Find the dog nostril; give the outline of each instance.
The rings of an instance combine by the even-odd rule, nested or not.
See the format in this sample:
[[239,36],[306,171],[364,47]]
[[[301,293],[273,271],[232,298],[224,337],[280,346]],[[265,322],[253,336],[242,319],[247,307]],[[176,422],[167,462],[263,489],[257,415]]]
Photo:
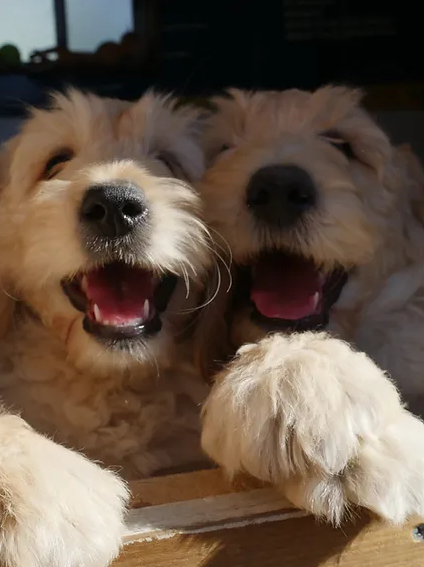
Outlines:
[[105,206],[100,203],[93,203],[89,208],[84,211],[84,217],[89,221],[100,221],[104,220],[107,216],[107,210]]
[[317,200],[317,191],[313,179],[305,170],[295,165],[283,165],[275,164],[258,169],[251,177],[246,188],[245,202],[253,217],[262,222],[280,228],[286,227],[296,222],[303,214],[316,206]]
[[313,195],[309,192],[303,190],[297,187],[292,187],[287,194],[287,200],[294,205],[301,207],[305,207],[314,204],[315,199]]
[[122,212],[125,217],[134,219],[142,215],[144,211],[144,208],[141,203],[137,202],[133,201],[135,202],[128,202],[121,208]]
[[124,236],[135,230],[147,220],[149,211],[141,188],[132,184],[123,182],[121,183],[113,183],[89,187],[81,204],[80,213],[80,218],[87,228],[99,236],[113,239]]
[[263,188],[261,188],[249,196],[248,201],[248,205],[251,206],[262,206],[267,205],[270,199],[270,195],[268,190]]

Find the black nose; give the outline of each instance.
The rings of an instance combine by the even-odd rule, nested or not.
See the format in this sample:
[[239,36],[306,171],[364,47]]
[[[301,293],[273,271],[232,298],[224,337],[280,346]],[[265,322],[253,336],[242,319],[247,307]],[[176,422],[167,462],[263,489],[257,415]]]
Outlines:
[[296,165],[270,165],[257,170],[251,178],[246,191],[246,203],[252,214],[260,221],[281,228],[286,227],[296,222],[302,214],[315,206],[317,199],[317,193],[313,180],[306,171]]
[[119,182],[107,184],[97,185],[88,188],[80,209],[82,222],[98,235],[112,239],[122,237],[128,234],[139,224],[145,219],[148,213],[147,207],[141,189],[132,183]]

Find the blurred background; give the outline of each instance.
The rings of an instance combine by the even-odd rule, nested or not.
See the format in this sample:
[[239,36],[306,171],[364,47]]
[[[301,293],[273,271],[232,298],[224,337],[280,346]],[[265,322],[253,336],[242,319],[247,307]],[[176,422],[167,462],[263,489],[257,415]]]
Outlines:
[[48,90],[62,89],[69,84],[107,96],[135,99],[149,86],[173,91],[181,97],[201,101],[208,95],[228,85],[246,88],[277,88],[297,87],[311,89],[328,82],[363,86],[368,93],[366,104],[398,141],[409,139],[424,156],[424,100],[423,29],[420,1],[406,0],[396,3],[379,0],[39,0],[0,0],[0,141],[15,131],[27,104],[44,105]]

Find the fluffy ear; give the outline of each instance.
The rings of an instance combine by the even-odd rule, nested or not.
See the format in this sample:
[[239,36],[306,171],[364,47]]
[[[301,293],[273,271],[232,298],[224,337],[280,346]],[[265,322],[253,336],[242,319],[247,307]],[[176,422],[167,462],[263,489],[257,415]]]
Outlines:
[[253,92],[245,91],[239,89],[231,88],[210,99],[210,110],[204,121],[203,136],[203,147],[205,155],[207,167],[210,167],[221,154],[228,149],[232,148],[236,144],[237,140],[242,139],[245,131],[246,113],[246,108],[251,104]]
[[174,176],[190,183],[199,180],[205,169],[203,150],[201,145],[202,119],[202,109],[189,105],[182,105],[170,95],[161,95],[150,91],[121,114],[118,129],[119,136],[136,138],[147,155],[159,156],[168,166]]
[[205,111],[192,105],[180,105],[175,99],[170,102],[169,107],[173,117],[174,123],[178,125],[181,130],[181,136],[166,147],[161,150],[163,156],[167,157],[177,177],[191,183],[199,181],[205,170],[205,163],[202,145],[202,137],[205,119]]

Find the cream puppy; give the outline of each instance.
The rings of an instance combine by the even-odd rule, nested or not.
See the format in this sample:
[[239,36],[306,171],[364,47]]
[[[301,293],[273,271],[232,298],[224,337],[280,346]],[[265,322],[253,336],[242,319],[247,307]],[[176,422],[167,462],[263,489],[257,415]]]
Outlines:
[[424,400],[424,235],[423,218],[424,188],[421,166],[405,149],[394,149],[384,133],[360,107],[360,93],[341,87],[324,87],[312,93],[300,91],[246,93],[235,90],[216,100],[217,112],[212,116],[204,139],[210,166],[199,185],[209,224],[221,249],[228,247],[233,264],[232,298],[225,294],[209,308],[199,333],[222,339],[228,322],[228,351],[239,348],[237,355],[218,375],[204,412],[203,448],[232,474],[242,470],[279,486],[294,503],[338,524],[352,503],[365,506],[391,522],[400,523],[414,514],[424,515],[424,425],[403,407],[391,375],[409,403]]
[[[105,465],[117,466],[121,475],[128,479],[149,475],[162,468],[182,466],[202,459],[199,437],[199,406],[208,391],[190,364],[190,331],[203,288],[203,275],[211,262],[207,231],[199,217],[199,200],[190,183],[203,173],[203,154],[198,140],[197,111],[176,107],[172,99],[148,93],[134,104],[71,91],[65,95],[55,95],[50,109],[34,110],[20,132],[4,149],[1,168],[3,176],[0,203],[0,270],[3,293],[2,339],[0,343],[0,394],[5,404],[17,411],[35,429]],[[8,566],[77,567],[105,565],[118,549],[126,492],[124,486],[110,473],[33,432],[21,419],[6,415],[0,418],[0,439],[11,456],[3,448],[0,469],[1,506],[5,510],[0,557]]]

